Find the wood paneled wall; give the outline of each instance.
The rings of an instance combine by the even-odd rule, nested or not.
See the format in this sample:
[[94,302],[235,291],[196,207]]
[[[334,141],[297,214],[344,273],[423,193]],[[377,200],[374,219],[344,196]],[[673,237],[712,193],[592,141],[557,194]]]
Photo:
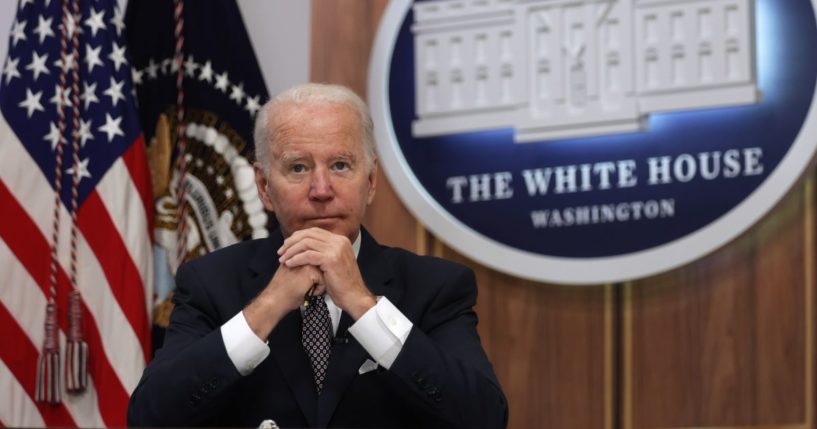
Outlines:
[[[510,428],[599,428],[814,428],[814,334],[815,194],[813,173],[793,189],[761,222],[728,245],[706,257],[673,271],[627,284],[570,287],[530,282],[488,269],[453,251],[427,232],[400,201],[381,171],[375,201],[363,223],[383,243],[462,262],[475,270],[479,284],[480,336],[510,403]],[[365,98],[370,50],[387,0],[312,0],[311,80],[345,84]]]

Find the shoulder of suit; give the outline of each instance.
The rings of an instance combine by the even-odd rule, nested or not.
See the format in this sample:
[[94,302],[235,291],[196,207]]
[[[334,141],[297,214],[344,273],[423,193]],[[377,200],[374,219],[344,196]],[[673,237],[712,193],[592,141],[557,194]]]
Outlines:
[[460,275],[473,271],[466,266],[459,263],[433,256],[423,255],[419,255],[410,251],[401,248],[382,246],[381,244],[381,249],[385,252],[388,257],[393,260],[395,264],[409,270],[419,270],[430,271],[436,273],[446,272],[452,275]]

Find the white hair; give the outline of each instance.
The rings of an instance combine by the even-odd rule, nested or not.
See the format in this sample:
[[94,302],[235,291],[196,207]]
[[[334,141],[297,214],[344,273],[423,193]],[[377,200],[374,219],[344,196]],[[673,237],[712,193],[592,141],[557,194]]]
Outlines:
[[270,112],[275,108],[287,104],[306,104],[337,103],[348,107],[355,111],[359,117],[366,159],[370,169],[376,156],[373,127],[373,122],[367,105],[358,95],[348,88],[340,85],[316,83],[307,83],[292,87],[281,92],[266,103],[259,111],[256,117],[254,131],[255,155],[257,160],[266,172],[269,165],[270,138],[269,121]]

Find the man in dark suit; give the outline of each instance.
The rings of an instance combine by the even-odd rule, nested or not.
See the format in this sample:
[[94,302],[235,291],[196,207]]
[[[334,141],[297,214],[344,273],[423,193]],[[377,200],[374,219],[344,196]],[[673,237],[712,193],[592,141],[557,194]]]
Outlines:
[[256,127],[256,185],[265,208],[275,214],[281,227],[268,238],[237,244],[184,265],[178,270],[175,304],[164,346],[147,368],[130,401],[127,423],[142,426],[256,426],[268,418],[285,427],[504,427],[507,423],[507,403],[476,333],[476,286],[473,272],[457,264],[379,245],[360,225],[375,192],[377,167],[371,121],[366,104],[346,88],[331,85],[307,84],[282,92],[259,112]]

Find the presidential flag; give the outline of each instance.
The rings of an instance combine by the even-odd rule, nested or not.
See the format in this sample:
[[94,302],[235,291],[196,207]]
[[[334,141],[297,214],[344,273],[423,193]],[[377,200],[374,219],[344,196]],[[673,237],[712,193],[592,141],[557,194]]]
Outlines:
[[124,14],[112,0],[20,0],[12,26],[7,55],[0,76],[0,205],[3,209],[0,238],[0,426],[124,426],[129,395],[135,387],[150,354],[149,306],[152,294],[152,266],[151,255],[152,201],[144,141],[135,106],[131,64],[126,47]]
[[[181,263],[238,241],[267,236],[269,219],[258,197],[252,166],[253,152],[253,127],[255,116],[268,96],[266,87],[238,7],[234,0],[184,1],[129,1],[126,15],[141,122],[148,142],[153,181],[156,221],[154,235],[157,249],[157,298],[161,302],[173,288],[172,275]],[[158,326],[167,323],[167,303],[156,312]]]

